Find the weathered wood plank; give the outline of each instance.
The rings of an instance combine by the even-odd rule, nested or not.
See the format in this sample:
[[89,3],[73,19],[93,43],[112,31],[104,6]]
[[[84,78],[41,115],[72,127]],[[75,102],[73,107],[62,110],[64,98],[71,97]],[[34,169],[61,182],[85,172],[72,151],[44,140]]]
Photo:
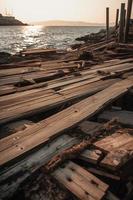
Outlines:
[[[120,79],[112,79],[110,80],[98,81],[90,84],[90,83],[87,84],[82,86],[82,85],[76,88],[71,88],[67,90],[61,90],[56,92],[51,90],[46,91],[42,92],[38,90],[37,94],[38,95],[34,96],[34,91],[31,96],[31,94],[27,95],[27,98],[23,98],[25,97],[23,96],[17,98],[22,100],[18,103],[16,99],[7,100],[6,104],[6,99],[1,101],[0,104],[1,106],[0,123],[3,123],[11,121],[18,118],[41,112],[62,104],[78,98],[81,97],[88,96],[96,93],[108,87],[119,80]],[[29,92],[25,92],[26,95]],[[1,98],[4,99],[4,98],[5,97]]]
[[133,142],[133,137],[125,131],[126,132],[119,130],[121,131],[118,131],[112,135],[110,136],[108,136],[104,138],[103,139],[96,142],[94,144],[96,147],[105,151],[110,152],[113,150],[115,150],[119,148],[123,147],[127,144],[131,142]]
[[[133,80],[130,76],[130,79],[123,80],[98,93],[97,94],[87,98],[54,115],[45,120],[41,123],[36,126],[33,126],[31,130],[29,128],[30,136],[28,132],[27,136],[24,131],[23,133],[25,137],[17,139],[15,145],[13,145],[6,149],[0,152],[0,165],[1,165],[26,152],[41,144],[50,140],[50,138],[57,136],[58,134],[67,129],[76,125],[83,120],[87,118],[91,117],[110,103],[127,92],[133,85]],[[0,143],[2,144],[2,139]],[[15,138],[15,133],[14,136]]]
[[[27,156],[16,163],[11,165],[11,166],[4,168],[0,171],[0,199],[3,198],[12,196],[12,195],[23,181],[27,178],[38,169],[43,165],[45,165],[51,159],[55,156],[59,154],[60,154],[60,152],[71,147],[76,144],[80,142],[78,139],[70,137],[71,136],[65,135],[63,135],[59,137],[43,147],[35,152],[32,153],[28,156]],[[14,181],[9,182],[9,179]]]
[[107,152],[107,155],[103,158],[105,159],[101,160],[100,165],[104,166],[105,167],[109,168],[113,170],[116,170],[127,162],[131,159],[133,158],[133,136],[123,131],[119,131],[114,134],[103,139],[99,141],[94,144],[97,148],[102,149],[102,150]]
[[127,162],[133,158],[133,141],[131,142],[130,142],[126,145],[123,146],[123,147],[116,149],[113,151],[113,150],[109,153],[105,157],[101,162],[100,165],[108,168],[112,170],[116,170],[122,166]]
[[[22,82],[25,79],[31,79],[36,80],[41,82],[42,78],[44,80],[50,80],[54,78],[57,78],[62,75],[63,76],[60,72],[59,69],[53,69],[53,66],[52,69],[48,71],[49,70],[44,70],[33,72],[31,71],[30,73],[20,74],[9,76],[1,78],[0,82],[0,86],[10,84],[14,84]],[[107,64],[99,65],[100,66],[95,66],[90,69],[82,70],[80,71],[81,75],[90,74],[96,74],[98,70],[101,70],[105,72],[106,73],[118,72],[120,71],[124,73],[126,71],[132,70],[133,68],[132,62],[132,61],[130,58],[127,63],[124,59],[123,63],[122,61],[113,65],[106,67]],[[63,67],[64,73],[63,71],[64,76],[66,74],[70,74],[70,71],[67,69],[68,67],[65,70]]]
[[52,175],[62,184],[69,190],[79,198],[82,200],[90,199],[93,200],[100,200],[104,196],[107,189],[108,189],[108,185],[104,183],[97,178],[93,175],[81,167],[76,164],[72,162],[69,162],[65,167],[55,170]]
[[56,53],[56,49],[46,49],[41,48],[37,49],[29,49],[21,52],[21,54],[25,55],[28,56],[26,55],[37,54],[45,54],[43,55],[47,54],[45,55],[52,53]]
[[87,167],[87,170],[92,173],[98,175],[103,176],[101,177],[106,177],[113,180],[118,181],[120,181],[120,177],[116,175],[110,173],[102,170],[90,167]]

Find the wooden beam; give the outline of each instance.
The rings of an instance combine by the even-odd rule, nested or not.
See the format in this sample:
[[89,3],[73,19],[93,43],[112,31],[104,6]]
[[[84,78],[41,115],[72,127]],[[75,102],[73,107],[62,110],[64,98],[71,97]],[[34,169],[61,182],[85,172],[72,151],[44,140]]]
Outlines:
[[121,42],[123,42],[124,38],[124,30],[125,16],[125,3],[122,3],[121,6],[121,11],[120,18],[119,31],[119,37],[118,41]]
[[126,23],[125,27],[124,40],[125,44],[128,40],[128,35],[129,31],[130,21],[131,16],[132,6],[133,0],[128,0],[127,10]]

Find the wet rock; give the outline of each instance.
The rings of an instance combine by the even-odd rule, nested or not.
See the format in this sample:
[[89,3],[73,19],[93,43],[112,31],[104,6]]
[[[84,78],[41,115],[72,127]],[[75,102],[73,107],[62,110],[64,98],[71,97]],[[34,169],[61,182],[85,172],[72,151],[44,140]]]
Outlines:
[[4,52],[0,52],[0,64],[4,64],[8,62],[9,62],[10,58],[11,58],[11,54]]

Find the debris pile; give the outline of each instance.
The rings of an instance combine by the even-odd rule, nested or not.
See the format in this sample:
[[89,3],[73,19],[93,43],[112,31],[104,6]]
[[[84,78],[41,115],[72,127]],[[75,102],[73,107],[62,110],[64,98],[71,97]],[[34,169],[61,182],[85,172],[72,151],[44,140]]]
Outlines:
[[0,107],[1,107],[0,120],[0,200],[21,198],[30,200],[53,199],[65,200],[69,199],[94,200],[99,200],[103,199],[108,200],[132,200],[133,196],[133,119],[133,43],[120,43],[117,39],[117,32],[113,27],[110,31],[110,37],[105,42],[106,32],[103,30],[96,34],[92,34],[77,40],[84,40],[86,43],[73,47],[70,51],[65,50],[61,51],[54,49],[31,49],[23,51],[16,55],[10,57],[10,63],[2,61],[0,67]]

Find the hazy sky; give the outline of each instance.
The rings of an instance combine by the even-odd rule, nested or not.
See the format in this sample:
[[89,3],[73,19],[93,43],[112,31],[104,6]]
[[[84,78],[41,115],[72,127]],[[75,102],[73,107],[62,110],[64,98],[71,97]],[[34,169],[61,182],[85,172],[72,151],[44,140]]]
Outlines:
[[1,12],[5,13],[5,9],[10,10],[8,11],[13,11],[14,16],[18,17],[17,18],[26,22],[49,20],[64,20],[79,21],[94,22],[98,23],[105,22],[105,9],[108,5],[110,8],[110,21],[113,22],[115,21],[115,16],[116,8],[120,8],[120,3],[125,3],[128,1],[126,0],[0,0],[0,12]]

